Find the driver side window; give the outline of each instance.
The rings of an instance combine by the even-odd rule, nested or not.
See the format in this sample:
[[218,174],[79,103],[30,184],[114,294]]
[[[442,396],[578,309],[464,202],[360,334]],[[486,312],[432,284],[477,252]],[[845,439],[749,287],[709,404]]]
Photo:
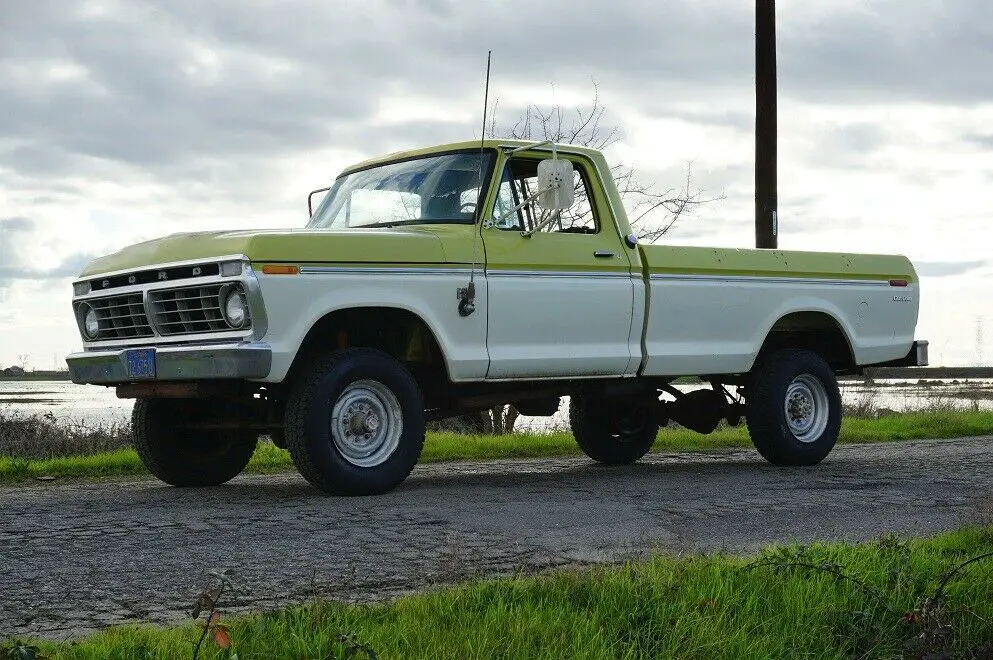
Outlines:
[[574,163],[574,179],[575,201],[570,208],[560,211],[542,210],[537,198],[538,190],[537,171],[538,159],[516,158],[509,161],[505,167],[494,207],[493,219],[496,227],[503,230],[528,231],[553,214],[557,216],[553,221],[542,228],[540,232],[548,232],[597,234],[598,226],[590,200],[587,180],[582,173],[582,163]]

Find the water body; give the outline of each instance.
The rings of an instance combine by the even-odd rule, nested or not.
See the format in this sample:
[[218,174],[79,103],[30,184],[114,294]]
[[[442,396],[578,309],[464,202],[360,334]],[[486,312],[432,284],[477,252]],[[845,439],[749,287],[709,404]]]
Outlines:
[[[90,425],[115,424],[128,421],[134,403],[130,400],[117,398],[114,388],[80,385],[64,381],[0,381],[0,412],[16,415],[52,414],[59,422]],[[977,379],[923,386],[908,380],[887,380],[868,385],[855,381],[843,381],[842,386],[843,400],[853,404],[869,398],[876,407],[899,411],[920,409],[936,404],[948,404],[964,408],[978,407],[987,410],[993,409],[993,380]],[[566,405],[552,418],[534,418],[521,416],[517,428],[537,431],[568,427]],[[687,385],[680,389],[689,390],[702,386]]]
[[66,381],[0,381],[0,412],[16,415],[34,415],[51,413],[58,421],[69,423],[81,423],[89,425],[117,424],[128,420],[134,402],[130,400],[118,399],[114,388],[79,385]]

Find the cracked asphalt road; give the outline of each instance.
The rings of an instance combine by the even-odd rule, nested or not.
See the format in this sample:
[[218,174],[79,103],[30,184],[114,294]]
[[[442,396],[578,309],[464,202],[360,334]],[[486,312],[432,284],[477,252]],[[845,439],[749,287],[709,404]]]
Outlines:
[[149,480],[87,484],[58,484],[0,487],[0,635],[71,637],[111,624],[140,621],[167,622],[183,619],[199,591],[213,583],[210,570],[230,569],[238,587],[227,602],[227,611],[277,607],[316,596],[353,600],[381,598],[470,577],[503,575],[569,564],[611,562],[646,556],[654,551],[751,550],[771,542],[872,538],[887,532],[921,535],[954,528],[961,523],[989,519],[993,489],[993,438],[839,446],[820,467],[783,469],[768,465],[752,450],[702,454],[653,454],[629,467],[604,467],[582,458],[423,465],[395,492],[380,497],[334,498],[319,494],[295,474],[240,477],[224,487],[180,490]]

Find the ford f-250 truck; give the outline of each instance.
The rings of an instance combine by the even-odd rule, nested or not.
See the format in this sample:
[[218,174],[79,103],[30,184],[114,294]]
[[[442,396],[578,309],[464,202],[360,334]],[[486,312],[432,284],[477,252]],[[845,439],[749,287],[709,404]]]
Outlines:
[[[74,284],[73,310],[84,348],[66,359],[74,382],[116,386],[119,397],[136,399],[132,420],[137,451],[153,476],[176,486],[217,486],[243,471],[261,434],[287,450],[308,482],[331,494],[376,494],[391,490],[408,476],[422,452],[426,421],[511,402],[526,415],[551,415],[569,395],[571,428],[581,449],[595,461],[624,465],[646,454],[662,425],[671,420],[702,433],[745,420],[757,451],[776,465],[815,465],[831,452],[839,432],[841,404],[836,374],[857,373],[868,365],[926,365],[927,342],[913,340],[918,311],[918,279],[908,259],[898,256],[639,245],[602,153],[577,146],[485,140],[386,155],[348,168],[335,180],[303,229],[178,234],[132,246],[90,263]],[[671,384],[680,376],[697,376],[710,386],[686,393]]]

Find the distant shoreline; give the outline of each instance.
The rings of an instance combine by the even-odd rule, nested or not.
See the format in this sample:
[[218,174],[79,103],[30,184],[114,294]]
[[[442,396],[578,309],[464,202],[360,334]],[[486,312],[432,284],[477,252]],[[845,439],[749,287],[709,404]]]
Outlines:
[[27,371],[22,375],[13,375],[0,373],[0,381],[5,382],[28,381],[70,381],[69,371]]
[[993,379],[993,368],[988,367],[866,367],[866,375],[872,378],[883,379],[911,379],[915,378],[929,380],[968,379]]

